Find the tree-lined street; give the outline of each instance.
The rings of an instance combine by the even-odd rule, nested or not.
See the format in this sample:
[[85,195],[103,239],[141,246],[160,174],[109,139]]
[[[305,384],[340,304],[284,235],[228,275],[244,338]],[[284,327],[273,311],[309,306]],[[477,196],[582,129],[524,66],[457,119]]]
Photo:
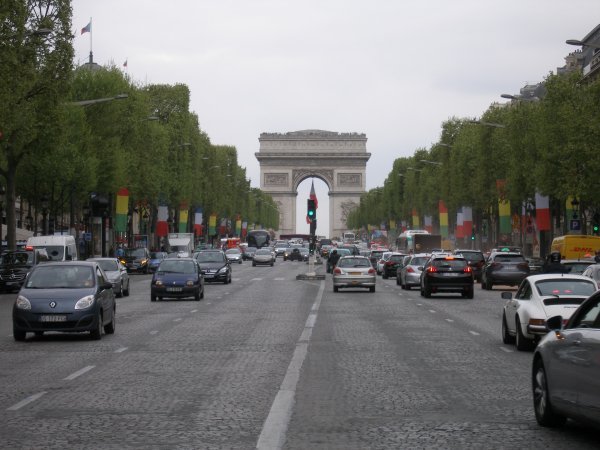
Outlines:
[[595,432],[571,421],[560,433],[537,426],[533,413],[530,382],[531,354],[502,344],[500,336],[501,288],[482,292],[478,286],[473,301],[450,295],[423,299],[417,290],[403,291],[391,280],[378,279],[377,292],[344,290],[333,294],[330,275],[325,281],[296,281],[294,276],[307,270],[305,263],[278,261],[274,267],[235,266],[232,285],[207,284],[205,300],[149,302],[149,275],[132,276],[131,296],[118,299],[116,332],[95,343],[85,335],[47,334],[40,338],[30,336],[24,344],[12,340],[10,313],[15,294],[0,295],[0,365],[2,369],[0,396],[0,416],[5,425],[0,433],[5,447],[164,448],[250,448],[284,439],[284,448],[596,448]]

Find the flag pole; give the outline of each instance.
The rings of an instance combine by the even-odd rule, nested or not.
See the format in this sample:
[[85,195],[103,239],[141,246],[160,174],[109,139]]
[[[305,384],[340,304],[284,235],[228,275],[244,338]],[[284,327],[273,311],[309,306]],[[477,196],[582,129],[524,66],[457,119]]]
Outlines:
[[89,61],[91,65],[93,62],[92,42],[93,31],[92,18],[93,17],[90,17],[90,52]]

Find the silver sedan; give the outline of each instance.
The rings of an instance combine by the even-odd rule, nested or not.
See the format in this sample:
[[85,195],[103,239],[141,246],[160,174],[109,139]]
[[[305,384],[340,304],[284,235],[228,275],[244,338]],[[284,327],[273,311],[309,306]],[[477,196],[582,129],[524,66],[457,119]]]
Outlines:
[[600,290],[592,295],[575,311],[566,325],[562,316],[554,316],[546,321],[547,328],[551,330],[540,342],[534,353],[532,375],[532,384],[535,416],[538,423],[543,426],[552,427],[564,425],[567,418],[580,419],[600,425]]
[[371,292],[375,292],[376,280],[376,271],[371,264],[369,258],[362,256],[345,256],[340,258],[335,268],[332,273],[333,277],[333,291],[337,293],[340,288],[354,288],[359,287],[368,288]]
[[108,279],[112,283],[115,296],[118,297],[129,296],[130,290],[130,278],[126,268],[117,257],[100,257],[98,258],[90,258],[86,261],[96,261],[105,273]]
[[272,251],[267,248],[262,248],[255,251],[253,259],[252,266],[263,265],[268,265],[273,266],[276,258]]

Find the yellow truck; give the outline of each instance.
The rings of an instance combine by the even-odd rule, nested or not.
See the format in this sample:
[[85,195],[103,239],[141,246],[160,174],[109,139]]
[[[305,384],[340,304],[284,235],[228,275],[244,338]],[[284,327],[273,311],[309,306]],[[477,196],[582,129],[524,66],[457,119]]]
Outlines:
[[600,250],[600,237],[588,235],[565,235],[554,238],[551,245],[551,252],[560,252],[562,259],[586,259],[593,258],[597,250]]

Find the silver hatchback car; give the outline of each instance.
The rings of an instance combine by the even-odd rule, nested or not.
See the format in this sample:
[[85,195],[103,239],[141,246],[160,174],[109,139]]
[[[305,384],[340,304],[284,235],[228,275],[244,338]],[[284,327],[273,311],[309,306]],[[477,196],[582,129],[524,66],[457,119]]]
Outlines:
[[372,266],[369,258],[362,256],[354,255],[356,256],[345,256],[340,258],[332,273],[333,277],[333,291],[338,292],[339,288],[353,288],[357,287],[368,288],[371,292],[375,292],[376,280],[376,271]]
[[413,287],[419,287],[422,269],[429,259],[431,255],[426,253],[420,253],[411,256],[405,264],[398,268],[398,272],[396,278],[396,282],[404,289],[410,290]]

